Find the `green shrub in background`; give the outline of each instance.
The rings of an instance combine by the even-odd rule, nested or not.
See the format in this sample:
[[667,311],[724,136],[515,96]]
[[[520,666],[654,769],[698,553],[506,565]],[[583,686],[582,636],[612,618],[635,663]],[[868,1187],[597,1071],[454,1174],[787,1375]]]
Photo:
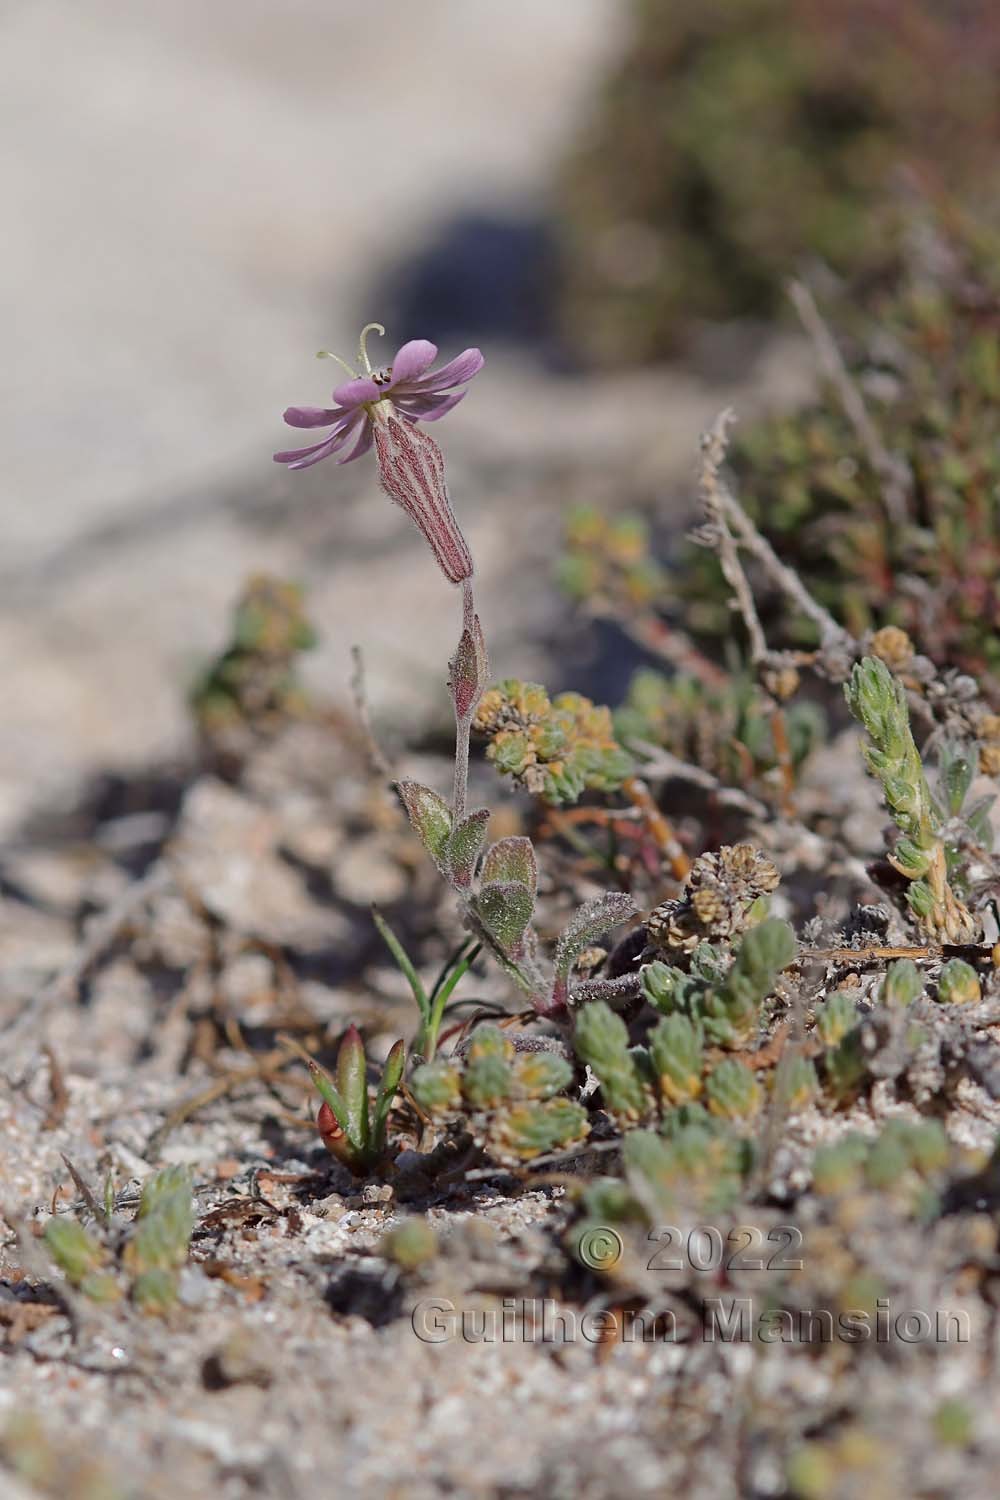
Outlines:
[[690,319],[772,314],[780,303],[783,280],[807,257],[850,275],[880,273],[894,258],[896,212],[915,191],[933,203],[964,201],[982,215],[986,196],[997,191],[995,157],[1000,131],[1000,10],[959,0],[837,0],[633,0],[631,34],[584,135],[564,171],[560,189],[565,261],[563,315],[575,346],[594,362],[624,364],[669,354]]

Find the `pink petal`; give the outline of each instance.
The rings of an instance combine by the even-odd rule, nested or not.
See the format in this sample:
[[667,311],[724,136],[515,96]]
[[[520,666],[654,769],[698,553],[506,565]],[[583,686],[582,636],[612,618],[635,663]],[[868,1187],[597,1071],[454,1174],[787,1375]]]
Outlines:
[[425,340],[415,340],[406,343],[398,350],[391,364],[392,378],[383,391],[393,389],[402,382],[406,382],[418,378],[424,374],[437,356],[438,350],[437,346]]
[[394,400],[394,404],[400,413],[412,420],[429,421],[438,420],[455,407],[466,395],[467,391],[459,391],[446,395],[408,395]]
[[370,377],[360,377],[336,387],[332,393],[334,401],[340,405],[350,407],[356,407],[362,403],[375,401],[380,398],[381,390]]
[[311,466],[343,448],[358,424],[364,420],[363,413],[359,412],[353,420],[330,435],[319,443],[297,450],[286,450],[273,455],[275,462],[287,464],[290,469],[297,470]]
[[414,382],[415,388],[422,392],[430,393],[447,389],[455,385],[472,379],[482,368],[485,362],[481,351],[477,348],[469,348],[435,371]]
[[284,421],[289,425],[299,428],[309,428],[330,425],[352,414],[344,412],[340,407],[326,409],[308,406],[291,406],[284,413]]
[[351,462],[360,457],[371,448],[373,440],[373,422],[370,418],[366,418],[362,425],[361,433],[353,450],[345,457],[338,460],[341,465]]

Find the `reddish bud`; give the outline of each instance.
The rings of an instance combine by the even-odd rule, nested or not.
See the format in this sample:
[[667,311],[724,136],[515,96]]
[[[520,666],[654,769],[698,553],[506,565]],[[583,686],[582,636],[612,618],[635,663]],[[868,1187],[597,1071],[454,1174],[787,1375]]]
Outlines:
[[344,1138],[344,1133],[328,1103],[324,1102],[320,1105],[316,1118],[317,1128],[325,1146],[333,1154],[339,1156],[339,1147]]

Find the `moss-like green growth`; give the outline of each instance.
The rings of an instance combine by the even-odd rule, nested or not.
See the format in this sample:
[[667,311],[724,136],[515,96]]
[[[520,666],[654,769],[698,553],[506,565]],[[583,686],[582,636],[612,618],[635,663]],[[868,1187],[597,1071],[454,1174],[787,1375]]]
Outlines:
[[185,1167],[167,1167],[147,1180],[143,1187],[138,1214],[116,1262],[115,1245],[71,1219],[53,1217],[46,1226],[45,1241],[55,1261],[71,1283],[92,1300],[100,1302],[116,1301],[128,1289],[135,1304],[144,1311],[166,1315],[177,1300],[177,1274],[186,1262],[194,1223],[194,1207],[190,1175]]
[[443,1114],[459,1107],[461,1102],[461,1092],[460,1075],[458,1069],[448,1062],[438,1059],[431,1063],[421,1065],[415,1069],[409,1081],[409,1087],[419,1106],[429,1114]]
[[853,1133],[817,1150],[813,1160],[813,1180],[816,1191],[824,1195],[855,1192],[864,1187],[880,1192],[905,1192],[915,1206],[922,1203],[920,1184],[933,1183],[947,1170],[951,1153],[947,1135],[938,1121],[913,1121],[894,1119],[886,1123],[878,1135],[872,1138]]
[[590,505],[572,508],[566,516],[564,532],[564,550],[557,562],[556,573],[560,585],[574,599],[597,609],[623,610],[629,613],[649,607],[662,592],[665,582],[663,571],[650,554],[649,528],[641,516],[621,515],[609,518]]
[[132,1290],[133,1300],[145,1311],[163,1314],[171,1308],[177,1297],[177,1273],[186,1261],[195,1218],[190,1175],[185,1167],[169,1167],[157,1174],[144,1185],[136,1225],[123,1253],[123,1264],[134,1279]]
[[819,1148],[815,1153],[812,1166],[814,1188],[821,1194],[837,1194],[853,1190],[861,1186],[868,1149],[868,1142],[860,1135],[850,1134],[833,1143]]
[[497,1114],[490,1137],[490,1145],[501,1159],[510,1156],[527,1161],[543,1154],[565,1149],[584,1140],[590,1129],[586,1108],[562,1096],[548,1099],[516,1104],[508,1110]]
[[790,1056],[782,1059],[777,1068],[774,1081],[774,1092],[780,1103],[791,1113],[804,1109],[815,1099],[821,1089],[815,1067],[811,1059],[801,1056]]
[[856,1027],[824,1053],[823,1062],[826,1087],[836,1102],[846,1105],[858,1097],[869,1077],[862,1045],[860,1027]]
[[513,1075],[509,1064],[498,1055],[488,1054],[468,1061],[462,1075],[462,1094],[471,1107],[478,1109],[491,1109],[510,1097],[513,1089]]
[[54,1260],[69,1282],[92,1300],[100,1302],[116,1300],[122,1293],[113,1275],[104,1270],[111,1258],[108,1249],[76,1220],[54,1216],[47,1223],[45,1229],[45,1242]]
[[623,1159],[627,1183],[653,1223],[663,1222],[663,1216],[676,1212],[682,1203],[705,1212],[724,1212],[738,1199],[753,1158],[752,1147],[723,1121],[702,1114],[677,1125],[670,1116],[665,1123],[665,1135],[641,1129],[628,1132],[623,1143]]

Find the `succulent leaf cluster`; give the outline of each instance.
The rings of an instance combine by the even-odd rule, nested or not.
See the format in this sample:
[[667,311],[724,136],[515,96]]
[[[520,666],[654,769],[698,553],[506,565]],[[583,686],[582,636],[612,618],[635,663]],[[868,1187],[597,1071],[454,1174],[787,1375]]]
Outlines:
[[676,1211],[680,1201],[692,1201],[706,1213],[723,1211],[738,1199],[753,1161],[753,1150],[748,1140],[730,1127],[724,1119],[716,1119],[700,1110],[687,1108],[668,1118],[663,1131],[637,1130],[630,1132],[623,1144],[623,1162],[626,1184],[654,1223],[663,1221],[663,1216]]
[[763,1003],[774,991],[780,973],[794,960],[797,946],[792,928],[786,922],[770,917],[744,934],[730,963],[718,949],[707,943],[696,949],[686,970],[657,960],[643,966],[641,975],[643,994],[649,1003],[667,1016],[680,1011],[695,1021],[712,1044],[729,1049],[746,1047],[758,1033]]
[[113,1233],[110,1222],[88,1229],[75,1219],[53,1216],[46,1225],[45,1239],[48,1250],[68,1281],[87,1297],[98,1302],[111,1302],[128,1293],[136,1306],[146,1313],[165,1315],[177,1301],[177,1274],[186,1262],[194,1223],[194,1210],[190,1176],[187,1169],[173,1165],[149,1178],[143,1188],[137,1218],[122,1237]]
[[[946,813],[934,801],[911,729],[905,687],[880,658],[868,656],[855,665],[845,689],[848,706],[867,732],[871,742],[862,749],[866,764],[882,785],[885,800],[901,834],[889,856],[890,862],[910,883],[906,898],[919,924],[941,940],[956,943],[976,941],[981,927],[949,881],[949,857],[943,834]],[[949,749],[942,768],[949,810],[960,809],[972,778],[972,761]]]
[[526,1161],[551,1152],[566,1149],[584,1139],[590,1130],[586,1108],[565,1096],[575,1072],[567,1058],[548,1050],[519,1052],[500,1028],[486,1024],[476,1027],[464,1054],[422,1065],[413,1072],[409,1085],[419,1106],[437,1119],[463,1117],[471,1133],[484,1144],[489,1155],[499,1162]]
[[364,1043],[358,1030],[353,1024],[345,1032],[338,1052],[335,1076],[331,1077],[314,1062],[309,1063],[312,1080],[323,1101],[317,1115],[317,1128],[328,1151],[357,1175],[363,1175],[377,1166],[385,1155],[388,1116],[405,1068],[406,1058],[405,1043],[401,1039],[393,1045],[386,1059],[374,1099],[370,1099]]
[[632,759],[616,740],[611,712],[577,693],[565,692],[551,699],[543,686],[507,678],[482,694],[473,723],[474,730],[488,739],[486,755],[501,775],[509,775],[528,791],[556,807],[575,803],[585,790],[614,791],[633,773]]
[[[779,764],[771,715],[751,677],[742,671],[711,686],[694,675],[679,673],[670,678],[653,669],[642,668],[633,675],[623,704],[614,714],[615,731],[625,746],[641,742],[658,746],[713,775],[725,784],[742,786],[767,776]],[[792,768],[798,770],[825,736],[825,714],[815,703],[804,701],[790,703],[784,710],[784,725]]]
[[900,1191],[911,1196],[926,1184],[938,1184],[949,1163],[952,1154],[946,1132],[938,1120],[892,1120],[887,1122],[874,1139],[852,1132],[817,1150],[811,1163],[815,1190],[824,1195],[844,1194],[866,1188],[878,1191]]
[[[644,1045],[631,1045],[625,1020],[599,999],[582,1006],[576,1018],[574,1045],[578,1055],[599,1080],[604,1107],[626,1128],[680,1106],[688,1106],[703,1097],[711,1113],[734,1121],[752,1118],[761,1106],[764,1094],[751,1068],[737,1058],[718,1059],[711,1047],[744,1048],[757,1035],[763,1001],[772,993],[779,973],[795,957],[796,941],[788,924],[770,918],[746,934],[730,964],[707,944],[695,952],[688,972],[655,961],[642,967],[643,996],[663,1015],[649,1031]],[[796,1092],[803,1093],[801,1078]],[[812,1096],[806,1089],[803,1102]]]

